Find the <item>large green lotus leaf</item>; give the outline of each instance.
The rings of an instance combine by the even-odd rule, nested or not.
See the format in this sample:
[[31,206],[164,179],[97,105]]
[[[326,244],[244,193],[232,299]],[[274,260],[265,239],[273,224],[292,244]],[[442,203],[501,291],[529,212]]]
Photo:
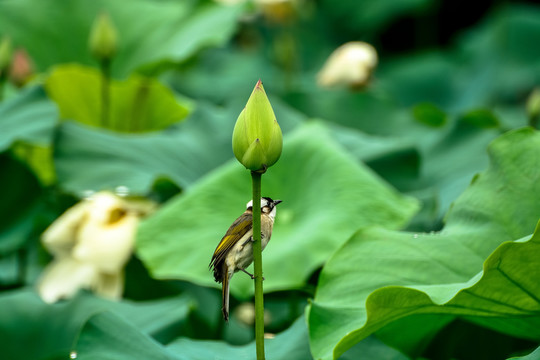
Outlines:
[[[88,189],[98,190],[117,187],[121,185],[126,186],[134,193],[147,193],[155,179],[161,177],[168,178],[182,187],[189,187],[203,175],[232,158],[231,136],[235,121],[241,109],[223,109],[204,102],[199,102],[195,111],[183,122],[165,132],[142,134],[121,134],[88,127],[66,121],[59,127],[55,143],[55,163],[59,184],[67,190],[78,193]],[[284,132],[294,128],[301,123],[301,119],[284,115],[288,113],[276,109],[276,113],[280,120]]]
[[[33,290],[24,289],[5,293],[0,296],[0,335],[2,339],[2,355],[13,360],[33,358],[33,359],[68,358],[75,340],[82,326],[90,316],[105,311],[110,311],[122,318],[141,332],[153,336],[158,334],[162,330],[185,319],[188,315],[191,305],[191,299],[184,296],[143,302],[133,302],[125,300],[120,302],[109,301],[86,293],[81,293],[71,300],[50,305],[43,302]],[[21,344],[33,344],[22,349]]]
[[17,141],[24,141],[30,143],[42,145],[48,145],[51,143],[53,131],[58,119],[58,112],[54,103],[48,99],[42,87],[36,86],[24,89],[15,96],[5,101],[0,103],[0,151],[4,151],[9,148]]
[[[113,360],[130,359],[176,359],[180,360],[233,359],[256,359],[255,342],[241,346],[233,346],[223,341],[195,340],[187,338],[180,338],[164,347],[121,318],[110,312],[102,312],[91,317],[82,329],[75,348],[77,359],[109,359]],[[274,339],[265,339],[265,352],[268,359],[310,359],[307,329],[304,317],[300,317],[290,328],[280,333]]]
[[[75,347],[78,359],[145,359],[178,359],[195,360],[256,359],[255,342],[240,346],[232,346],[224,341],[196,340],[181,337],[164,347],[120,318],[109,312],[102,312],[91,317],[82,329]],[[272,339],[265,339],[265,354],[268,359],[312,359],[309,348],[307,327],[303,316],[298,319],[286,330],[278,334]],[[402,360],[406,358],[374,338],[370,338],[347,354],[343,359],[357,359],[360,354],[365,357],[374,358],[382,360]]]
[[[312,272],[359,227],[376,224],[390,228],[397,228],[406,224],[417,208],[416,201],[399,194],[334,143],[321,125],[315,123],[304,126],[286,138],[282,158],[263,176],[262,195],[284,200],[279,209],[271,243],[264,254],[265,290],[271,291],[301,287]],[[213,251],[231,223],[245,210],[245,205],[251,197],[251,182],[249,173],[239,164],[232,161],[208,175],[182,195],[171,201],[152,217],[145,220],[139,229],[137,244],[137,252],[154,277],[184,279],[208,286],[217,286],[208,268]],[[243,297],[249,296],[253,292],[252,280],[241,273],[232,280],[231,293]]]
[[0,33],[10,36],[16,44],[27,49],[38,70],[43,71],[56,64],[74,62],[90,65],[97,63],[91,56],[88,46],[88,39],[91,26],[96,16],[103,11],[108,12],[117,29],[119,36],[118,52],[112,63],[112,72],[114,76],[124,77],[143,66],[148,70],[149,65],[167,62],[180,62],[195,54],[202,48],[224,44],[234,33],[241,8],[237,6],[223,6],[210,1],[158,1],[144,0],[96,1],[74,0],[67,3],[56,0],[23,0],[0,2]]
[[87,125],[98,126],[117,131],[130,133],[161,130],[185,118],[189,112],[189,105],[180,102],[170,90],[154,79],[133,75],[128,80],[118,81],[113,80],[110,85],[110,101],[109,116],[107,124],[103,124],[101,118],[102,105],[101,94],[101,85],[102,77],[99,71],[95,69],[74,64],[57,66],[47,79],[45,85],[48,94],[59,106],[60,114],[63,119],[72,119]]
[[[540,214],[540,206],[536,194],[540,193],[540,159],[537,154],[540,150],[540,133],[526,127],[501,136],[488,147],[490,165],[485,172],[475,177],[469,187],[456,201],[446,217],[446,227],[438,234],[419,234],[396,232],[378,228],[360,230],[329,260],[323,269],[314,301],[308,311],[312,352],[316,358],[330,359],[338,356],[354,344],[392,321],[415,314],[444,314],[468,316],[468,319],[483,319],[483,325],[496,327],[497,331],[532,339],[540,339],[538,310],[540,290],[536,280],[539,275],[540,229],[529,242],[509,242],[523,237],[532,232]],[[412,332],[412,328],[398,330]]]
[[128,360],[132,359],[136,360],[157,359],[165,360],[182,359],[189,359],[189,357],[176,357],[156,341],[146,334],[140,331],[125,320],[111,312],[106,311],[94,315],[84,324],[71,353],[78,359],[83,360],[95,359],[110,360]]

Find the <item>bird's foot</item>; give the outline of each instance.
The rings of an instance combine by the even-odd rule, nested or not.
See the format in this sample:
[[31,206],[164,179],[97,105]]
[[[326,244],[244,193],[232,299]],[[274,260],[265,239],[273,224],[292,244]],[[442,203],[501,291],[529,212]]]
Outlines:
[[[250,273],[244,269],[241,269],[241,271],[242,271],[251,277],[251,279],[255,279],[256,277],[256,276]],[[265,280],[264,276],[262,279]]]

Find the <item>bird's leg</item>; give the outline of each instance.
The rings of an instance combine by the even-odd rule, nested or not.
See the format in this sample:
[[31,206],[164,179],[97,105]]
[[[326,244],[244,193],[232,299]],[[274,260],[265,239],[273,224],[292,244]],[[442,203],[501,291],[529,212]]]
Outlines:
[[[252,274],[248,272],[244,269],[239,269],[251,277],[251,279],[255,279],[255,276]],[[264,276],[263,279],[264,280],[265,280]]]
[[254,280],[255,276],[244,269],[239,269],[251,277],[252,280],[253,278]]

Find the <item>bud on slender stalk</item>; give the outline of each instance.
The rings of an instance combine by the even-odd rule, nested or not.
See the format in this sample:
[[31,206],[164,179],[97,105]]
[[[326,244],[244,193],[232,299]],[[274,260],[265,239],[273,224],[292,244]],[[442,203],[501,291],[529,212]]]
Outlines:
[[90,51],[95,58],[99,60],[110,60],[115,54],[117,49],[118,37],[116,29],[108,14],[106,13],[101,13],[95,20],[92,27],[89,40]]
[[233,133],[232,141],[233,151],[237,160],[250,170],[264,173],[266,169],[276,163],[281,154],[282,148],[282,133],[264,89],[261,81],[259,79],[245,107],[240,114],[237,120]]

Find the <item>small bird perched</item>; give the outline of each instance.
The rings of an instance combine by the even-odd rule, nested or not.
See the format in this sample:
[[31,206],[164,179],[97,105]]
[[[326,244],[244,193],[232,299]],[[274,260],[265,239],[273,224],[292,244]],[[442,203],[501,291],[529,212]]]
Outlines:
[[[252,201],[248,201],[246,211],[234,221],[225,234],[216,248],[212,257],[209,267],[213,269],[215,281],[222,284],[222,310],[225,321],[228,321],[229,315],[229,286],[230,280],[235,273],[240,270],[249,275],[253,280],[254,276],[245,270],[253,261],[253,251],[252,244],[253,240],[252,209]],[[270,240],[272,232],[274,220],[276,215],[276,205],[282,202],[281,200],[273,200],[267,197],[261,197],[261,246],[263,251]]]

